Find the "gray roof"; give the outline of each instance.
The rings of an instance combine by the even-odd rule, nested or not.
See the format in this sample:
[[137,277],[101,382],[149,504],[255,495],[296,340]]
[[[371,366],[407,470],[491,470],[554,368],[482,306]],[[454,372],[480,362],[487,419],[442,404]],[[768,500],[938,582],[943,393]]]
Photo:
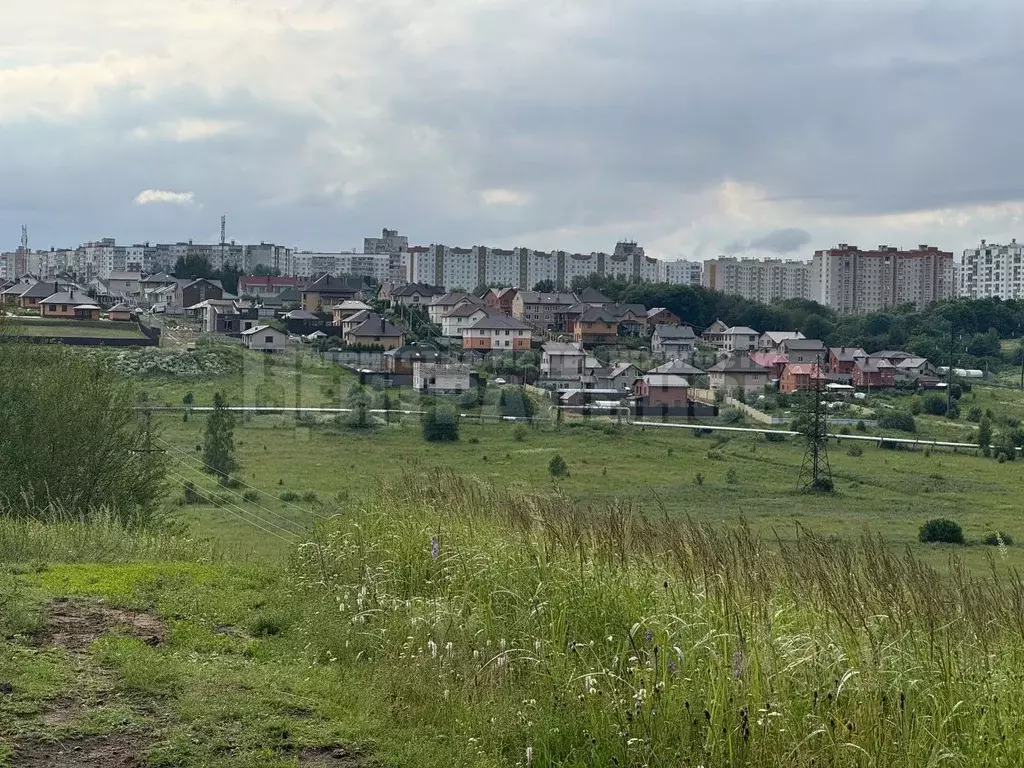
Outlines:
[[392,337],[404,335],[404,329],[396,325],[385,319],[369,319],[351,331],[350,335],[361,337]]
[[297,310],[293,310],[283,315],[284,319],[291,320],[309,321],[314,320],[320,320],[321,318],[312,312],[306,310],[298,309]]
[[787,350],[806,351],[821,351],[825,350],[825,344],[821,340],[815,339],[787,339],[780,344]]
[[839,362],[853,362],[858,358],[867,356],[866,351],[858,347],[840,347],[838,348],[830,348],[830,352]]
[[459,306],[449,312],[444,316],[449,317],[469,317],[479,312],[489,313],[486,307],[481,304],[471,303],[467,303]]
[[776,344],[793,339],[805,339],[804,335],[798,331],[766,331],[762,336],[766,336]]
[[649,374],[643,377],[647,384],[652,387],[669,388],[686,388],[690,387],[689,381],[681,376],[670,374]]
[[361,310],[346,318],[343,322],[347,324],[351,323],[358,324],[370,319],[375,319],[379,320],[382,316],[369,310]]
[[616,378],[624,374],[631,368],[636,368],[635,364],[628,362],[620,362],[610,368],[607,374],[607,378]]
[[268,325],[258,325],[248,330],[240,332],[241,336],[253,335],[257,333],[269,331],[283,335],[287,334],[272,326]]
[[109,309],[108,312],[137,312],[137,309],[132,307],[127,304],[122,302],[117,304]]
[[723,333],[725,335],[752,335],[757,336],[758,332],[751,328],[746,326],[734,326],[726,329]]
[[617,316],[613,314],[609,311],[601,307],[590,306],[579,316],[579,320],[583,322],[600,322],[613,323],[617,322]]
[[579,301],[590,304],[604,303],[611,303],[611,300],[596,289],[592,287],[587,287],[579,296]]
[[579,347],[573,343],[561,342],[547,342],[542,345],[542,350],[548,354],[565,355],[576,355],[585,356],[586,353]]
[[684,361],[680,360],[672,360],[662,365],[652,369],[651,373],[662,374],[673,374],[683,376],[693,376],[704,375],[704,372]]
[[543,304],[555,306],[571,306],[577,302],[576,297],[570,293],[541,293],[533,291],[519,291],[518,297],[522,300],[523,304]]
[[658,314],[663,312],[667,312],[671,313],[671,310],[664,307],[656,307],[651,309],[647,310],[647,317],[649,318],[653,317]]
[[434,298],[430,305],[435,306],[453,306],[462,302],[467,301],[473,304],[480,305],[484,304],[483,300],[471,294],[464,292],[450,292]]
[[720,373],[760,373],[767,374],[769,370],[756,363],[745,354],[731,356],[717,363],[709,369],[709,372]]
[[114,271],[109,274],[107,280],[128,280],[141,281],[142,277],[142,274],[138,272]]
[[410,283],[392,292],[392,296],[402,297],[411,296],[417,293],[424,296],[439,296],[445,293],[443,289],[438,287],[419,283]]
[[696,335],[691,327],[686,325],[679,326],[669,325],[656,325],[655,332],[661,339],[696,340]]
[[93,305],[93,301],[87,294],[81,294],[76,298],[69,292],[56,292],[44,298],[41,303],[48,304],[57,304],[79,306]]
[[503,315],[489,315],[476,322],[470,329],[483,330],[528,330],[532,327],[514,318]]

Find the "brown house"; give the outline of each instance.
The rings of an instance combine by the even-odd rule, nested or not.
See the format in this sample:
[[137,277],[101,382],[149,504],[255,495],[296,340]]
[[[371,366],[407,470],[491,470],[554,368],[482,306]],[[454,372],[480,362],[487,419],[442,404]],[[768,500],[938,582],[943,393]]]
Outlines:
[[853,385],[858,388],[893,388],[895,381],[895,367],[886,360],[877,358],[862,358],[856,361],[853,371]]
[[575,342],[585,344],[611,344],[616,342],[618,337],[618,322],[617,318],[602,308],[590,307],[576,319],[573,330]]
[[493,313],[499,313],[511,317],[513,313],[513,308],[514,300],[518,292],[518,288],[491,288],[484,297],[485,306]]
[[356,328],[347,333],[344,338],[346,343],[351,346],[379,346],[387,350],[395,349],[402,346],[404,342],[404,330],[383,318],[369,319]]
[[784,393],[792,393],[812,389],[819,380],[824,378],[824,374],[817,364],[809,363],[788,363],[783,370],[779,382],[779,392]]
[[125,303],[120,303],[108,309],[108,319],[112,321],[127,322],[133,320],[137,311]]
[[200,278],[189,283],[182,288],[182,299],[181,306],[187,308],[192,307],[208,299],[214,299],[219,300],[224,298],[224,291],[221,285],[208,279]]
[[857,360],[868,356],[866,352],[862,348],[854,347],[829,348],[829,368],[832,373],[848,374],[852,374]]
[[661,325],[677,326],[681,324],[681,320],[677,315],[666,308],[662,307],[659,307],[648,310],[647,315],[647,324],[652,331],[656,326]]
[[310,312],[329,312],[331,308],[347,300],[355,298],[358,291],[347,280],[325,275],[304,286],[301,290],[300,308]]
[[54,318],[84,320],[99,320],[100,308],[84,293],[72,291],[54,293],[47,297],[40,303],[41,315],[46,318]]
[[689,393],[690,385],[689,381],[681,376],[670,374],[649,374],[635,381],[634,388],[634,393],[642,406],[686,407],[689,401]]

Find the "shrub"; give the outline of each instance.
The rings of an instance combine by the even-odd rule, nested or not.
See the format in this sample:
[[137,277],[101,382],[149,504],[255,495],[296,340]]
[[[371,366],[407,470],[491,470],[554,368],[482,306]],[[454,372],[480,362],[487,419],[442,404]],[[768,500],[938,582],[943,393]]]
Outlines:
[[739,482],[739,478],[738,474],[735,469],[731,468],[726,472],[726,480],[728,484],[733,485],[737,484]]
[[964,545],[964,538],[961,526],[955,522],[944,518],[928,520],[919,530],[919,541],[926,543],[946,543]]
[[566,477],[570,474],[566,463],[563,457],[559,454],[555,454],[549,462],[549,474],[554,478]]
[[983,541],[984,544],[990,546],[1013,546],[1013,537],[1005,532],[1001,531],[997,531],[987,535]]
[[867,431],[867,426],[863,420],[858,420],[857,425],[856,423],[855,429],[859,432],[863,433]]
[[245,491],[242,496],[243,500],[250,503],[258,501],[260,497],[260,493],[254,489],[250,489]]
[[788,441],[789,437],[790,436],[776,432],[765,432],[763,434],[766,441],[770,443],[783,443]]
[[705,479],[704,475],[698,471],[694,478],[694,484],[699,486],[703,486]]
[[916,432],[916,423],[913,416],[909,413],[897,412],[883,415],[878,421],[881,428],[912,433]]
[[857,445],[852,445],[847,451],[847,455],[853,457],[859,457],[863,455],[863,450],[861,446]]
[[920,415],[922,408],[922,402],[921,397],[916,397],[911,398],[909,408],[911,414],[915,416]]
[[840,430],[840,434],[846,436],[844,435],[848,435],[853,434],[848,426],[843,426]]
[[605,425],[602,430],[603,434],[610,435],[618,435],[619,433],[618,428],[612,425]]
[[459,427],[457,414],[445,411],[439,411],[435,408],[431,408],[424,416],[422,424],[423,438],[429,442],[455,442],[459,440]]
[[967,416],[968,420],[975,423],[979,422],[982,417],[983,413],[981,408],[977,406],[974,406],[969,409]]
[[290,490],[282,492],[279,496],[280,500],[284,502],[296,502],[301,499],[300,495],[296,492]]
[[954,383],[950,388],[950,393],[951,397],[955,400],[961,400],[964,390],[960,383]]
[[936,392],[932,392],[925,396],[921,402],[922,407],[925,412],[929,414],[939,416],[946,415],[947,411],[947,399],[945,395]]
[[318,495],[315,491],[309,490],[302,494],[301,499],[303,502],[310,503],[314,503],[318,501]]
[[517,442],[524,442],[527,436],[527,431],[525,427],[521,424],[517,424],[513,430],[513,439]]
[[183,397],[183,404],[187,406],[194,404],[194,396],[192,392],[188,390]]

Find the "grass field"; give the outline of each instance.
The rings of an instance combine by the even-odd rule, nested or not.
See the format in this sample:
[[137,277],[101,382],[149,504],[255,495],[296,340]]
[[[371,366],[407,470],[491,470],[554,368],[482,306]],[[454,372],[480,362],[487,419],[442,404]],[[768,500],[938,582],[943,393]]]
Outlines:
[[5,324],[5,331],[12,335],[48,337],[105,338],[120,338],[141,339],[146,337],[132,323],[63,321],[10,318]]

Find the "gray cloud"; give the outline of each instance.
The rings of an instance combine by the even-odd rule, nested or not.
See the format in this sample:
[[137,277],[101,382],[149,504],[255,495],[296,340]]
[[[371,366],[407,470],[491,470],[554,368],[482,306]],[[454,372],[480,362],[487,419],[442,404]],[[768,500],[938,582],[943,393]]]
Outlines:
[[[201,238],[215,232],[221,211],[239,238],[270,239],[320,248],[350,247],[383,226],[398,226],[416,242],[491,243],[586,250],[611,247],[617,237],[674,242],[687,229],[692,252],[763,250],[790,255],[813,245],[808,231],[785,227],[795,219],[829,241],[847,240],[843,225],[869,227],[866,218],[937,208],[993,204],[1024,199],[1024,159],[1016,149],[1024,107],[1012,98],[1024,61],[1016,36],[1024,21],[1024,7],[995,0],[962,6],[920,0],[847,4],[781,0],[771,3],[568,0],[556,6],[505,1],[446,4],[443,10],[389,0],[334,12],[315,0],[296,0],[292,6],[337,15],[359,43],[349,58],[334,36],[282,20],[258,53],[236,44],[238,79],[211,87],[184,56],[167,85],[100,85],[97,109],[60,120],[36,117],[0,124],[0,175],[19,181],[0,190],[0,248],[28,221],[39,245],[60,245],[109,234],[127,240]],[[755,189],[772,205],[797,207],[799,216],[752,221],[722,211],[714,195],[727,182]],[[240,130],[187,141],[132,139],[132,131],[185,119],[230,122]],[[203,206],[133,206],[133,198],[143,189],[192,191]],[[288,99],[287,89],[273,89],[267,71],[309,89],[309,97]],[[506,190],[524,201],[516,206],[487,205],[484,190]],[[189,36],[187,29],[152,44],[166,55]],[[879,220],[876,242],[899,241]]]

